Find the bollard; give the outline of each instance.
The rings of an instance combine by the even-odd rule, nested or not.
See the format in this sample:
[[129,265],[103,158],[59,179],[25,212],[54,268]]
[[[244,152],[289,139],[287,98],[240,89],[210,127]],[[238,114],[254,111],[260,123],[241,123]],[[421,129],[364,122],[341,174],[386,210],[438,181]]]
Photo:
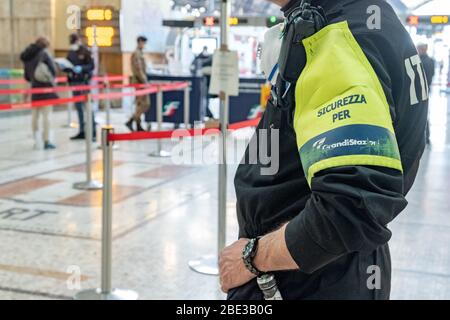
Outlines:
[[190,89],[189,84],[184,90],[184,119],[185,129],[190,129]]
[[[163,115],[163,92],[161,87],[159,87],[159,91],[157,93],[157,131],[162,131]],[[172,155],[169,152],[162,150],[162,143],[161,139],[157,139],[157,150],[149,155],[151,157],[158,157],[162,158],[169,157]]]
[[[105,101],[106,105],[105,107],[106,117],[106,125],[109,126],[111,125],[111,101],[108,97]],[[108,79],[106,82],[106,88],[105,90],[107,95],[111,94],[110,93],[110,85]]]
[[221,123],[220,130],[221,132],[219,146],[219,168],[218,191],[218,227],[217,250],[217,254],[206,255],[194,260],[189,261],[188,266],[194,271],[201,274],[215,276],[219,275],[218,260],[219,253],[226,247],[226,225],[227,203],[227,173],[228,169],[227,164],[227,152],[228,118],[229,100],[228,96],[223,93],[221,95]]
[[[163,113],[163,93],[161,89],[161,87],[157,94],[157,131],[162,131]],[[161,141],[159,138],[157,142],[158,147],[157,152],[160,153],[162,149],[162,146]]]
[[[219,276],[219,269],[218,260],[220,252],[225,248],[226,242],[226,220],[227,198],[227,141],[229,110],[229,97],[225,92],[221,92],[220,95],[221,106],[220,113],[220,126],[221,136],[219,148],[220,157],[219,162],[219,177],[218,196],[219,200],[218,211],[218,234],[217,251],[215,254],[201,257],[199,259],[190,261],[188,265],[194,271],[201,274]],[[228,41],[230,1],[226,0],[222,0],[221,9],[221,51],[228,51]]]
[[86,143],[86,181],[74,184],[74,188],[78,190],[89,190],[87,191],[102,190],[102,184],[92,179],[92,150],[93,128],[93,121],[92,104],[91,95],[87,95],[86,112],[86,135],[85,139]]
[[218,233],[218,249],[220,253],[225,248],[226,242],[226,221],[227,199],[227,174],[228,170],[227,163],[227,146],[229,115],[229,97],[225,93],[221,93],[221,141],[220,149],[219,178],[219,200]]
[[[111,124],[111,100],[108,98],[107,98],[103,101],[105,101],[105,110],[106,118],[105,120],[106,126],[110,126]],[[109,95],[111,91],[110,90],[110,84],[107,76],[106,78],[105,85],[106,83],[105,92],[108,96]],[[116,150],[118,149],[118,145],[114,145],[113,147],[115,151]],[[99,144],[98,149],[102,149],[102,145],[100,145]]]
[[[61,127],[66,128],[77,128],[78,126],[77,124],[72,122],[73,103],[74,102],[69,102],[67,105],[67,124],[66,124]],[[69,91],[69,97],[72,98],[73,98],[73,92]],[[69,86],[69,84],[66,84],[66,86]]]
[[103,194],[102,201],[103,205],[102,210],[102,251],[101,274],[101,288],[82,291],[76,294],[74,300],[137,300],[139,295],[135,292],[130,290],[116,289],[112,289],[112,224],[113,168],[113,142],[108,140],[108,136],[115,130],[110,126],[104,126],[102,130],[103,164]]

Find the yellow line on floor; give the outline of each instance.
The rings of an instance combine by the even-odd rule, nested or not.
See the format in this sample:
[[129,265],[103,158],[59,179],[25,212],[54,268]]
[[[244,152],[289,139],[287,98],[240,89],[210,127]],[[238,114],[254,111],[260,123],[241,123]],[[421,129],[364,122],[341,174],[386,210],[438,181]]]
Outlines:
[[[13,272],[13,273],[26,274],[35,276],[51,278],[66,281],[72,274],[56,271],[39,269],[35,268],[28,267],[24,267],[9,265],[4,265],[0,264],[0,271]],[[80,282],[88,281],[89,277],[84,275],[80,275]]]

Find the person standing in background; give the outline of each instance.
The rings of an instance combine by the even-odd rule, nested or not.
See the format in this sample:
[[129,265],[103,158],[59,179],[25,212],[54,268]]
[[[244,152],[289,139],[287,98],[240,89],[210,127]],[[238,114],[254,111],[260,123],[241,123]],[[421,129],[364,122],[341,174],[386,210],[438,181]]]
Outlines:
[[428,45],[423,43],[422,43],[417,46],[417,47],[425,72],[430,90],[432,85],[432,84],[435,74],[436,63],[435,60],[428,55]]
[[[68,75],[68,81],[71,86],[84,85],[88,85],[93,75],[93,72],[95,68],[95,64],[90,51],[82,42],[78,34],[71,34],[69,38],[70,46],[70,50],[66,59],[73,64],[73,68],[64,70]],[[85,133],[84,110],[85,105],[83,101],[75,103],[79,121],[79,133],[75,136],[70,139],[72,140],[81,140],[85,139]],[[96,133],[95,118],[93,115],[93,138],[95,141]],[[86,92],[73,92],[74,97],[88,94]]]
[[[137,47],[133,54],[131,58],[132,77],[131,84],[148,84],[147,73],[147,66],[144,55],[144,50],[148,40],[145,36],[140,36],[137,40]],[[150,100],[149,95],[145,95],[136,97],[136,109],[134,114],[126,124],[125,124],[130,131],[135,131],[133,125],[136,121],[136,130],[139,132],[145,131],[141,124],[141,118],[143,114],[147,113],[150,107]],[[148,130],[151,131],[151,124],[148,125]]]
[[191,66],[191,70],[194,75],[197,75],[200,70],[200,74],[206,78],[207,95],[206,104],[206,117],[209,119],[214,119],[214,116],[210,108],[210,99],[218,98],[218,96],[209,94],[209,90],[211,82],[212,65],[213,61],[213,55],[208,52],[208,47],[204,46],[202,52],[197,56],[195,58]]
[[[20,57],[24,65],[25,72],[24,75],[26,80],[30,83],[32,88],[50,88],[54,86],[56,74],[56,67],[52,57],[48,50],[50,44],[48,39],[41,37],[34,43],[27,47]],[[50,120],[49,120],[52,110],[52,106],[32,108],[32,127],[37,149],[39,139],[38,135],[39,127],[39,119],[42,114],[43,120],[43,133],[44,149],[49,150],[56,149],[55,145],[50,142]],[[32,94],[32,101],[39,101],[55,99],[59,97],[54,93],[46,93],[42,94]]]
[[[435,60],[428,55],[428,45],[423,43],[420,43],[417,47],[427,79],[429,90],[431,93],[432,85],[435,74],[436,63]],[[429,122],[428,120],[426,134],[426,138],[427,144],[430,144],[430,127]]]

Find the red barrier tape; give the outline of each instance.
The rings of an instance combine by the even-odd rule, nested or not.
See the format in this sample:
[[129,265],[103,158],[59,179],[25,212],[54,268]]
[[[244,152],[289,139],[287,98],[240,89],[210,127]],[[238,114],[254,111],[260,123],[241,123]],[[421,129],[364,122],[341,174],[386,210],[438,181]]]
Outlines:
[[187,88],[190,86],[189,83],[185,82],[182,82],[178,83],[177,81],[177,83],[161,85],[163,93],[164,92],[171,91],[175,91]]
[[[28,82],[24,79],[3,79],[1,80],[0,81],[0,85],[17,85],[28,84]],[[66,83],[67,81],[67,77],[60,77],[56,78],[56,83]]]
[[[110,134],[108,137],[108,141],[112,142],[115,141],[127,141],[150,140],[167,139],[174,138],[189,137],[198,136],[219,134],[221,130],[217,129],[180,129],[178,130],[165,131],[153,132],[138,132],[123,134]],[[229,126],[229,130],[234,131],[245,128],[258,126],[261,118],[257,118],[252,120],[236,123]]]
[[108,76],[103,76],[93,77],[93,81],[101,81],[106,83],[109,82],[113,82],[124,81],[128,79],[128,77],[127,76],[119,75],[110,75]]
[[0,95],[4,95],[23,94],[23,95],[30,94],[45,94],[63,92],[70,91],[75,92],[86,91],[94,89],[100,89],[105,88],[105,85],[80,85],[79,86],[75,86],[53,87],[43,88],[21,89],[6,89],[0,90]]
[[[179,90],[181,88],[186,87],[190,84],[186,83],[176,83],[174,84],[167,84],[161,85],[149,84],[143,85],[145,89],[126,92],[100,93],[102,94],[91,95],[93,100],[115,100],[120,99],[125,97],[140,96],[154,94],[161,90],[163,92]],[[75,102],[80,102],[87,101],[87,96],[76,96],[78,97],[67,98],[63,98],[46,100],[22,103],[12,104],[0,104],[0,111],[11,110],[23,109],[36,108],[47,106],[53,106],[64,105],[68,103]],[[120,85],[121,88],[133,88],[133,86],[124,85]],[[56,89],[54,88],[47,88],[50,89]]]
[[139,90],[138,90],[131,92],[127,92],[107,93],[98,94],[96,95],[92,95],[92,99],[95,100],[107,100],[105,99],[113,100],[120,99],[124,97],[135,96],[142,96],[157,93],[159,90],[159,88],[155,86],[153,88],[153,86],[147,89]]
[[257,118],[255,119],[249,120],[232,124],[229,125],[229,130],[239,130],[248,127],[257,127],[259,124],[261,120],[261,118]]
[[30,102],[23,103],[13,104],[0,105],[0,111],[12,110],[25,109],[45,107],[52,106],[62,105],[73,102],[83,102],[87,100],[87,96],[77,96],[79,97],[67,98],[56,99],[50,100],[46,100]]
[[[127,80],[128,78],[127,76],[119,75],[113,75],[109,76],[99,76],[93,77],[92,81],[102,82],[106,83],[107,82],[115,82]],[[21,85],[29,83],[24,79],[1,79],[0,81],[0,85]],[[55,79],[57,83],[67,83],[68,81],[67,77],[59,77]]]
[[220,130],[216,129],[195,129],[185,130],[182,129],[178,130],[165,131],[153,132],[139,132],[124,134],[111,134],[107,137],[110,142],[115,141],[128,141],[147,140],[164,139],[168,139],[174,137],[185,137],[200,136],[210,134],[218,134]]
[[[105,89],[107,85],[101,84],[97,85],[87,85],[69,86],[55,87],[43,88],[21,89],[0,89],[0,95],[9,95],[18,94],[22,95],[31,94],[44,94],[73,91],[72,92],[88,91],[95,89]],[[120,84],[111,85],[110,89],[139,88],[145,88],[151,86],[160,86],[163,92],[180,90],[189,87],[188,83],[161,84],[152,83],[150,84],[132,84],[128,85]]]

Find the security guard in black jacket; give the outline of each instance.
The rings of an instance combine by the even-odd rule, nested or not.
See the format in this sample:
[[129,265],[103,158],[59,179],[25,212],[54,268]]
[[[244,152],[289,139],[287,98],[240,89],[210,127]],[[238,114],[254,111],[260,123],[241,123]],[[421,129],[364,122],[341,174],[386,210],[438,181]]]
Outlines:
[[[382,0],[272,0],[285,5],[282,9],[286,17],[280,61],[280,75],[267,109],[253,139],[259,142],[257,147],[274,150],[270,137],[277,129],[279,137],[279,171],[273,175],[264,175],[263,169],[271,166],[259,159],[256,164],[250,160],[253,150],[249,147],[235,177],[240,240],[225,249],[219,259],[222,290],[233,300],[264,299],[256,278],[266,273],[273,274],[283,299],[388,299],[390,295],[391,263],[388,242],[392,236],[388,226],[407,206],[406,195],[413,185],[424,149],[429,91],[421,62],[413,42],[389,4]],[[269,137],[262,140],[258,134],[268,132]]]

